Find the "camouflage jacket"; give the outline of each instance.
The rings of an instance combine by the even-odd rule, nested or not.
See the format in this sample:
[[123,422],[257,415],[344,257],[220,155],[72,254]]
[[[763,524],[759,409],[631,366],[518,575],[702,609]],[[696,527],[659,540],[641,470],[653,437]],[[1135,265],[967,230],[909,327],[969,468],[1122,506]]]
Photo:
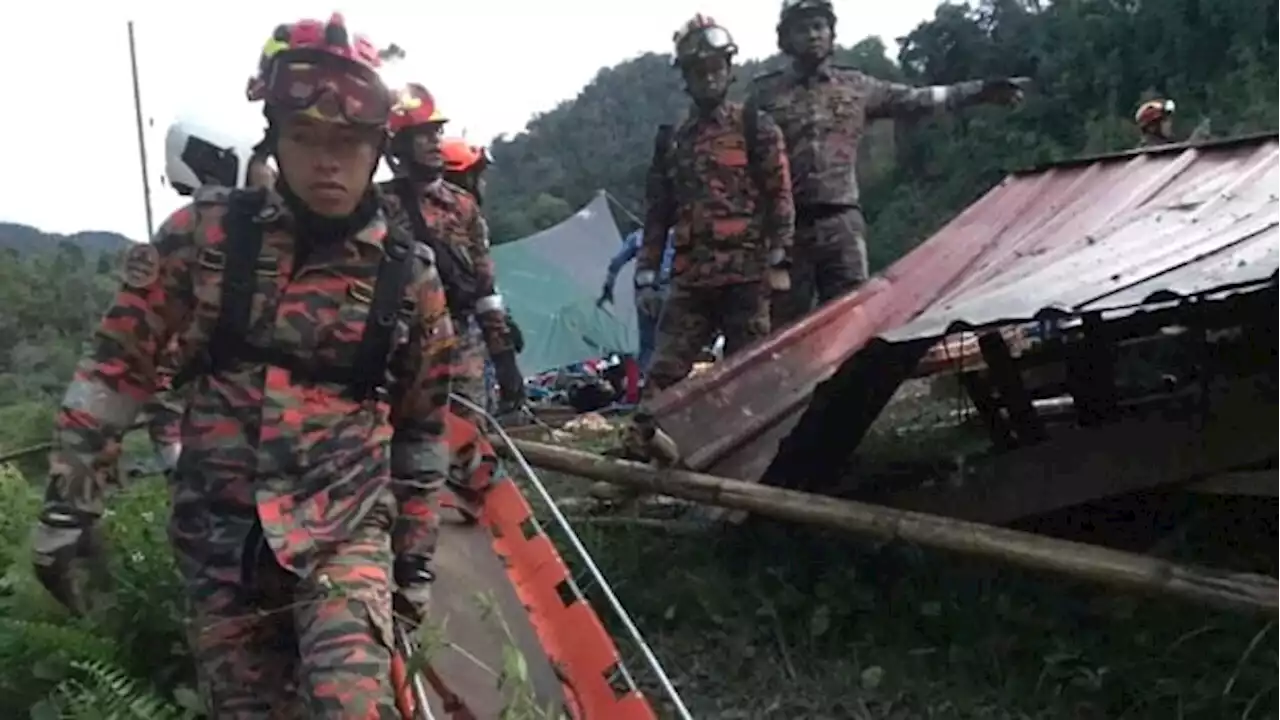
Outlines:
[[[475,315],[482,330],[487,348],[492,355],[512,349],[505,313],[496,289],[496,273],[490,250],[488,227],[475,197],[457,185],[439,179],[426,185],[422,190],[421,210],[428,229],[453,251],[451,255],[458,269],[474,278],[476,301],[473,307],[449,309],[460,325]],[[383,192],[389,202],[399,205],[398,195],[387,185],[383,185]]]
[[[290,369],[246,361],[227,369],[193,378],[181,437],[183,448],[173,483],[170,533],[179,562],[222,566],[235,559],[257,522],[282,565],[304,576],[312,570],[317,553],[364,523],[394,516],[393,546],[404,554],[428,547],[435,528],[428,497],[448,472],[444,424],[456,342],[442,287],[428,251],[420,248],[394,336],[389,368],[397,389],[391,400],[351,401],[339,385],[294,381]],[[93,470],[157,388],[157,356],[177,336],[183,367],[208,346],[219,314],[226,241],[227,190],[201,191],[196,202],[169,216],[152,244],[137,244],[126,252],[122,286],[98,329],[92,351],[80,363],[58,412],[46,505],[99,517],[104,509],[104,491]],[[345,243],[314,247],[303,266],[296,268],[293,222],[278,196],[272,195],[254,221],[263,225],[262,249],[257,262],[248,342],[292,357],[301,365],[351,367],[363,330],[388,227],[384,210]]]
[[751,167],[743,120],[743,105],[727,101],[706,117],[693,109],[676,129],[665,157],[658,157],[650,169],[649,194],[641,249],[637,259],[636,273],[651,271],[656,275],[662,262],[668,229],[674,227],[671,282],[688,286],[712,286],[761,280],[772,250],[788,255],[794,237],[794,211],[788,165],[781,131],[767,115],[760,113],[756,127],[755,147],[758,152],[758,167]]
[[949,86],[917,87],[881,80],[852,69],[826,63],[809,75],[801,75],[794,67],[757,76],[751,83],[748,102],[769,114],[782,130],[785,139],[793,182],[794,201],[798,208],[826,205],[857,206],[859,201],[856,166],[859,144],[869,121],[881,118],[910,116],[928,112],[955,108],[975,102],[984,86],[983,81],[968,81]]

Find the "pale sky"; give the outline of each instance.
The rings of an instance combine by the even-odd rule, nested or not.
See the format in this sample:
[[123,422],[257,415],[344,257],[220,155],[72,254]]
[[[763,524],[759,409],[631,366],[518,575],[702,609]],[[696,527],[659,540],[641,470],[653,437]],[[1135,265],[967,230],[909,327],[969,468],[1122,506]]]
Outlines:
[[[334,9],[344,11],[351,29],[367,33],[379,47],[394,42],[407,50],[403,72],[429,87],[451,121],[446,131],[484,143],[497,134],[519,132],[531,117],[575,96],[601,69],[648,51],[669,52],[672,33],[696,11],[711,15],[732,32],[745,58],[774,53],[778,0],[469,0],[449,3],[382,0],[322,3],[291,0],[227,0],[210,3],[119,2],[98,4],[75,0],[25,2],[16,27],[0,45],[0,67],[5,67],[4,111],[0,111],[0,221],[22,222],[52,233],[110,230],[143,240],[146,228],[125,21],[134,19],[144,117],[152,123],[146,134],[151,195],[157,225],[183,201],[162,183],[164,133],[175,115],[192,115],[255,142],[264,127],[259,108],[244,101],[243,90],[265,39],[276,24],[301,17],[327,18]],[[893,54],[894,40],[931,15],[939,0],[898,0],[891,2],[836,0],[839,40],[847,44],[873,33],[881,36]]]

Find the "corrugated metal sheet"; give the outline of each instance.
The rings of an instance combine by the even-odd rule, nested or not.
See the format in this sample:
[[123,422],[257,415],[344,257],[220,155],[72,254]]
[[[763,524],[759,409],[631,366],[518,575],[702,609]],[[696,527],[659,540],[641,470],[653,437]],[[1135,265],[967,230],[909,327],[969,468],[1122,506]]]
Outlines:
[[1154,299],[1194,295],[1225,286],[1267,281],[1276,275],[1278,264],[1280,163],[1275,140],[1221,151],[1189,149],[1180,154],[1140,155],[1124,161],[1099,161],[1091,165],[1051,170],[1066,187],[1084,186],[1070,201],[1054,206],[1054,214],[1013,225],[998,240],[1000,249],[949,293],[914,320],[883,335],[889,341],[937,337],[953,329],[980,327],[1033,318],[1043,313],[1075,314],[1128,308]]
[[972,326],[1033,318],[1044,309],[1065,312],[1130,305],[1167,292],[1182,295],[1276,275],[1277,169],[1280,157],[1276,134],[1191,147],[1183,146],[1069,162],[1011,175],[934,235],[857,292],[833,302],[811,316],[712,370],[668,389],[650,403],[661,427],[677,441],[687,464],[697,469],[745,479],[758,479],[807,406],[816,388],[875,336],[899,340],[941,336],[954,322]]

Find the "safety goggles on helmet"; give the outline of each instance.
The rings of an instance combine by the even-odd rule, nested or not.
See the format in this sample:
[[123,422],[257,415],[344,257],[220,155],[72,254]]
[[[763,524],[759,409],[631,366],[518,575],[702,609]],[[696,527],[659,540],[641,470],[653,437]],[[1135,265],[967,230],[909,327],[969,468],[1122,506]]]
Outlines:
[[328,120],[364,125],[385,125],[391,113],[391,97],[375,71],[340,59],[322,51],[299,49],[281,52],[271,64],[261,93],[269,107],[290,112],[307,112]]
[[709,25],[704,27],[694,28],[685,33],[677,40],[675,61],[677,65],[686,61],[701,57],[720,55],[733,56],[737,51],[737,47],[728,31],[722,27],[715,25]]

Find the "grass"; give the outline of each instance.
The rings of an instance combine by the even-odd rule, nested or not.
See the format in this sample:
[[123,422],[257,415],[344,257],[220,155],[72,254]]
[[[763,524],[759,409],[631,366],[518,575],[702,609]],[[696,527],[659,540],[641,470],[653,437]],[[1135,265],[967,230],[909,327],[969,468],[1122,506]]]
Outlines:
[[[1178,718],[1258,720],[1277,717],[1277,633],[1274,620],[1233,615],[1158,597],[1140,597],[901,544],[881,545],[791,526],[756,521],[741,528],[720,528],[694,534],[667,532],[661,526],[581,525],[576,528],[679,689],[694,718],[723,718],[1051,720]],[[872,455],[890,466],[919,455],[920,439],[903,426],[935,426],[951,409],[911,388],[866,443]],[[630,667],[665,717],[676,717],[634,648],[619,640]],[[934,466],[940,472],[975,446],[973,434],[962,429],[934,446],[942,456]],[[544,478],[557,497],[584,494],[587,483],[549,473]],[[608,439],[588,438],[577,445],[597,451]],[[605,607],[598,593],[588,592],[598,610]],[[618,639],[624,634],[605,617]]]

